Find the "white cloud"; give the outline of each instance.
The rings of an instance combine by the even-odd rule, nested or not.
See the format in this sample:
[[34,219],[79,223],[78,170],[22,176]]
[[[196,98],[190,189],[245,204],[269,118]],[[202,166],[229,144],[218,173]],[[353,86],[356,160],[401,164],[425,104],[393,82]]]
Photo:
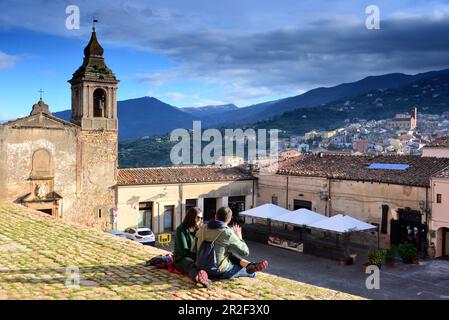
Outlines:
[[7,114],[0,114],[0,122],[2,122],[16,119],[24,116],[21,115]]
[[6,69],[14,67],[19,60],[19,58],[20,57],[16,56],[9,55],[1,51],[0,52],[0,70]]

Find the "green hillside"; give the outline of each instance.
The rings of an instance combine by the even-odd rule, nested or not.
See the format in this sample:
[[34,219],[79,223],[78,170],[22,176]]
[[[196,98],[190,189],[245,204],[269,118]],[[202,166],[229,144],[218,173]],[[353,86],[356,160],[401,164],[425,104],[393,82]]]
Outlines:
[[382,89],[371,91],[367,93],[356,97],[338,100],[320,107],[300,109],[290,112],[285,113],[273,119],[256,123],[254,126],[258,128],[275,128],[286,131],[289,134],[302,134],[311,130],[330,130],[344,126],[345,120],[351,122],[355,122],[359,119],[375,120],[391,118],[397,113],[406,112],[414,105],[418,106],[418,111],[424,113],[430,113],[441,114],[442,112],[449,111],[449,75],[439,75],[439,76],[424,80],[419,81],[396,89]]

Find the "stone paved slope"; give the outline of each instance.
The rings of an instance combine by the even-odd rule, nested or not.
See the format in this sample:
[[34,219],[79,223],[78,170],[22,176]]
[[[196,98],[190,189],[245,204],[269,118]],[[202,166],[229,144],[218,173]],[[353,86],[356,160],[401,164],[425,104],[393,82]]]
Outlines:
[[[227,281],[214,282],[210,288],[206,289],[198,287],[186,277],[172,274],[167,271],[144,266],[145,261],[158,254],[167,252],[154,248],[145,247],[134,242],[80,226],[64,224],[56,219],[12,204],[0,204],[0,299],[355,299],[356,297],[343,293],[313,286],[261,273],[254,279],[238,279]],[[77,266],[81,278],[79,287],[67,286],[68,273],[66,267]]]

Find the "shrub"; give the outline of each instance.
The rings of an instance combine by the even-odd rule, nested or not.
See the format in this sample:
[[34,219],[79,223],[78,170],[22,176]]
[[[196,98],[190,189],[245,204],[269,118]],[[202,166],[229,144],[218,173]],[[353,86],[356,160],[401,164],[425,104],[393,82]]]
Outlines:
[[398,247],[398,253],[399,255],[402,259],[404,263],[412,263],[417,254],[417,250],[415,246],[414,245],[409,243],[404,243],[406,244],[400,244]]
[[391,245],[389,249],[385,251],[385,260],[388,261],[394,261],[398,253],[398,249],[396,245]]
[[384,251],[382,250],[370,250],[368,253],[368,264],[371,265],[381,266],[384,255]]

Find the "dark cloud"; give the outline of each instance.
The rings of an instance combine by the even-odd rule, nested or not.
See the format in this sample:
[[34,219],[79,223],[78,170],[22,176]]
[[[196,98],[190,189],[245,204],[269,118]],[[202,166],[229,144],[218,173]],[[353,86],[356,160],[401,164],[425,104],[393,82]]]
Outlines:
[[182,33],[148,39],[141,44],[169,55],[182,66],[178,72],[219,82],[235,81],[242,86],[255,88],[268,87],[275,91],[286,91],[354,80],[368,75],[395,72],[412,72],[449,67],[449,41],[444,41],[443,35],[449,34],[449,16],[440,19],[414,18],[382,21],[381,30],[367,30],[364,24],[336,24],[331,21],[324,21],[311,28],[301,28],[268,32],[264,33],[246,34],[219,32],[200,32]]
[[[449,31],[449,12],[446,6],[436,14],[409,15],[381,17],[381,30],[369,30],[365,27],[363,7],[360,15],[346,17],[330,15],[325,18],[309,15],[304,23],[300,17],[288,16],[289,22],[281,23],[287,16],[279,14],[280,9],[275,9],[277,2],[261,1],[265,12],[250,8],[242,14],[232,6],[220,8],[224,13],[209,14],[212,10],[205,0],[198,2],[197,8],[189,8],[193,3],[166,1],[148,3],[144,1],[98,1],[94,2],[78,1],[84,18],[96,14],[100,19],[103,39],[121,45],[159,52],[178,64],[173,68],[150,73],[143,69],[138,78],[153,84],[190,79],[219,85],[223,90],[219,99],[237,102],[269,95],[288,94],[324,85],[334,85],[342,82],[353,81],[366,76],[394,72],[412,73],[449,67],[449,42],[445,38]],[[61,16],[52,11],[46,15],[42,8],[52,6],[60,11],[68,2],[61,1],[55,6],[46,1],[41,2],[42,6],[34,5],[28,10],[20,9],[16,15],[5,14],[0,17],[0,26],[11,25],[23,23],[22,27],[68,36],[67,31],[60,27]],[[320,12],[325,10],[317,3],[314,8],[308,7],[308,12]],[[298,12],[292,1],[284,10],[291,7],[291,12]],[[270,5],[273,9],[273,23],[269,17]],[[0,4],[0,9],[4,11],[11,10],[11,5],[3,8]],[[32,15],[38,18],[32,20]]]

